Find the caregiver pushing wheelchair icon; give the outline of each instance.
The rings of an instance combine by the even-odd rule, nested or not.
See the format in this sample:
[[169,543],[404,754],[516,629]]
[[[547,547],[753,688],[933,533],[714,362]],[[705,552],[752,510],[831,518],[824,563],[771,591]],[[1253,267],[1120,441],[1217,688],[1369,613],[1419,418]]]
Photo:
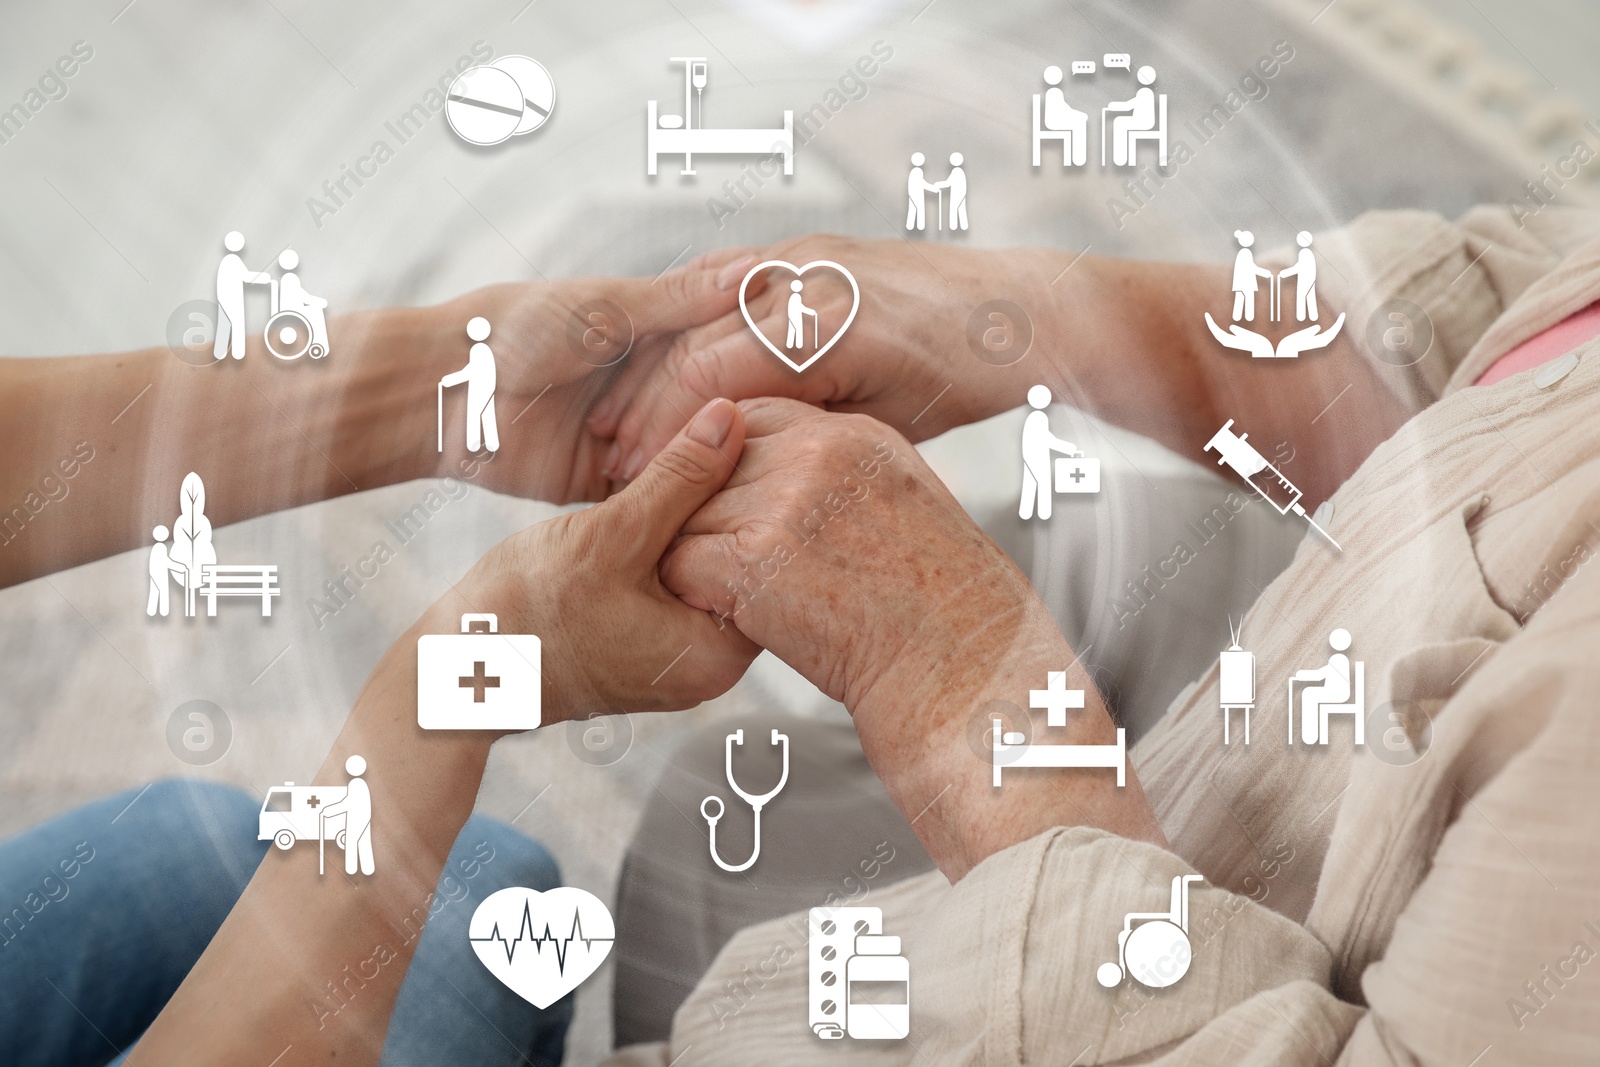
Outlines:
[[271,292],[270,314],[263,335],[267,350],[278,359],[292,360],[309,353],[311,358],[320,359],[328,354],[325,312],[328,302],[307,292],[295,271],[299,264],[298,253],[287,248],[277,257],[282,273],[277,279],[268,273],[250,271],[239,254],[245,243],[240,231],[230,231],[225,238],[227,253],[219,263],[216,288],[219,312],[213,349],[214,360],[222,360],[230,354],[236,360],[244,357],[246,336],[244,290],[245,284],[267,284]]

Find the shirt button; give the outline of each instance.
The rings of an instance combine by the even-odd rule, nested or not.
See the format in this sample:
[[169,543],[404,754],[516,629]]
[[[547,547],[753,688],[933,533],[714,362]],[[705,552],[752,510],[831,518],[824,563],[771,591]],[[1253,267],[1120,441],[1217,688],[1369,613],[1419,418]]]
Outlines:
[[1537,373],[1534,379],[1534,384],[1541,389],[1547,389],[1553,386],[1563,379],[1577,366],[1579,361],[1576,353],[1569,352],[1565,355],[1544,365]]

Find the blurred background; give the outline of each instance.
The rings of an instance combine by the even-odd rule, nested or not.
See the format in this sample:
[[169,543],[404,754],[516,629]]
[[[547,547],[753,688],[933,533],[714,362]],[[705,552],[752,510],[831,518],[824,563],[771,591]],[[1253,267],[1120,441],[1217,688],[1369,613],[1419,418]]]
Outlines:
[[[1269,246],[1375,208],[1416,207],[1453,215],[1478,202],[1531,202],[1526,186],[1582,143],[1600,153],[1600,104],[1600,7],[1585,0],[904,0],[524,0],[205,3],[113,0],[10,6],[0,17],[0,109],[25,109],[0,127],[0,355],[37,357],[181,344],[188,302],[209,299],[224,232],[243,230],[252,267],[293,246],[306,289],[329,300],[329,314],[372,305],[432,303],[489,282],[594,273],[652,275],[718,245],[762,243],[815,230],[901,238],[907,160],[912,151],[966,155],[971,232],[917,238],[999,247],[1036,243],[1103,254],[1220,261],[1233,254],[1232,229],[1255,227]],[[218,530],[226,558],[276,561],[285,593],[270,621],[238,609],[213,620],[146,620],[144,550],[0,592],[0,837],[88,799],[163,776],[199,774],[259,795],[284,780],[308,781],[378,655],[491,545],[554,509],[473,489],[440,511],[356,597],[330,617],[311,604],[433,486],[414,482]],[[742,709],[838,715],[816,691],[767,658],[728,696],[695,712],[525,735],[498,745],[478,806],[547,843],[572,884],[606,897],[661,766],[688,729]],[[1171,137],[1192,149],[1173,177],[1130,191],[1125,171],[1029,167],[1029,107],[1045,66],[1113,51],[1155,66],[1171,107]],[[682,54],[709,57],[706,126],[771,126],[786,109],[819,115],[791,176],[729,189],[752,161],[701,157],[692,179],[669,157],[653,179],[643,169],[645,101],[679,110]],[[467,57],[531,55],[554,75],[557,106],[540,131],[485,150],[462,143],[435,113],[402,140],[392,126]],[[1036,548],[1016,519],[1015,414],[929,442],[925,451],[968,508],[1021,561]],[[1141,479],[1215,479],[1193,463],[1081,415],[1069,435]],[[593,1063],[610,1045],[609,967],[582,988],[568,1062]],[[193,700],[222,724],[204,764],[169,743],[169,721]],[[375,174],[335,197],[325,188],[382,140],[391,149]],[[1600,203],[1600,165],[1558,190],[1561,203]],[[1118,588],[1149,555],[1102,556],[1107,588]],[[1257,553],[1265,576],[1288,559],[1300,529]],[[44,88],[39,80],[63,54],[80,58],[73,77]],[[1218,104],[1232,116],[1208,137],[1190,131]],[[1220,613],[1203,621],[1208,649],[1227,634]],[[107,428],[94,447],[145,447]],[[1137,530],[1098,530],[1103,539],[1137,538]],[[418,403],[433,404],[430,381],[418,383]]]

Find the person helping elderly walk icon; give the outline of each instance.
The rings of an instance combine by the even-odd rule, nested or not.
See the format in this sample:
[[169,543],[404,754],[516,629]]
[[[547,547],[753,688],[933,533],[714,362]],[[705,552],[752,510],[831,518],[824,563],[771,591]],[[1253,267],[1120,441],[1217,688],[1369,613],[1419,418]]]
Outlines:
[[935,215],[939,228],[943,229],[946,216],[942,206],[945,193],[949,194],[948,227],[953,230],[965,230],[969,229],[966,203],[968,187],[963,155],[957,151],[949,156],[951,169],[945,181],[929,183],[924,176],[923,166],[926,161],[923,153],[917,152],[910,157],[912,165],[907,179],[908,207],[906,226],[908,230],[925,231],[927,227],[926,194],[932,192],[938,193],[940,206]]

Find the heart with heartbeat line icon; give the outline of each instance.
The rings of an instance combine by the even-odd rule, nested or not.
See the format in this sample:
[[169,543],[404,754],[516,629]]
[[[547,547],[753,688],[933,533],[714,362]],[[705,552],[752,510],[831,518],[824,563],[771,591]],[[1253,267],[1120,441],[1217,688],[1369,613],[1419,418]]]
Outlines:
[[[739,306],[745,321],[765,347],[796,372],[801,372],[819,359],[836,344],[853,321],[859,308],[860,295],[856,280],[845,267],[831,260],[817,260],[798,267],[784,260],[769,260],[757,264],[745,276],[739,288]],[[817,269],[831,270],[843,277],[850,287],[852,298],[848,313],[826,343],[820,342],[821,314],[807,302],[804,274]],[[794,276],[786,294],[780,290],[776,295],[783,310],[784,345],[776,345],[754,321],[745,297],[751,283],[762,271],[781,267]]]
[[580,985],[605,961],[615,940],[613,919],[603,901],[584,890],[565,886],[542,892],[511,886],[493,893],[479,904],[469,924],[469,940],[480,961],[508,988],[540,1009],[548,1007]]

